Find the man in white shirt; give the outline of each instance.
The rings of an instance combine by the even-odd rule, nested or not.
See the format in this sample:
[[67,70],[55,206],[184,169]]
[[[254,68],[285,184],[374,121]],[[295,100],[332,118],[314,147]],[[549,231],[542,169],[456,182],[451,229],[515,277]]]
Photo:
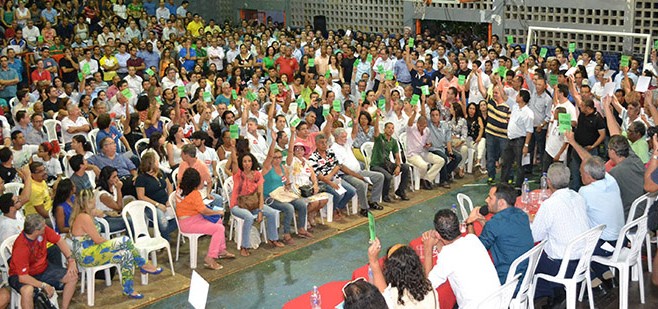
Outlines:
[[206,49],[208,58],[209,59],[209,63],[213,63],[217,66],[217,71],[219,71],[223,70],[223,61],[225,57],[224,49],[220,46],[218,46],[218,39],[214,36],[211,41],[211,46]]
[[[84,55],[84,59],[79,62],[79,64],[80,72],[84,74],[84,79],[92,78],[95,73],[99,71],[99,62],[95,59],[92,58],[92,50],[86,50]],[[88,71],[85,70],[86,67],[88,67]]]
[[205,145],[206,141],[209,137],[207,132],[203,131],[196,131],[191,135],[190,140],[197,148],[196,154],[196,158],[203,162],[208,167],[210,176],[214,178],[216,177],[215,172],[217,164],[219,160],[217,155],[215,151]]
[[427,124],[427,119],[425,115],[425,110],[421,102],[421,115],[418,119],[417,123],[414,127],[414,121],[416,117],[416,110],[413,111],[412,115],[409,119],[407,125],[407,140],[401,142],[406,143],[406,153],[408,162],[420,171],[421,182],[421,187],[426,190],[432,190],[434,181],[445,164],[445,160],[441,157],[428,151],[431,144],[427,141],[430,134]]
[[[534,242],[547,241],[537,266],[536,273],[543,273],[555,276],[558,272],[567,247],[570,241],[590,229],[586,209],[586,204],[583,197],[569,188],[570,174],[569,168],[564,163],[553,163],[547,171],[548,185],[552,195],[544,201],[536,214],[531,227]],[[535,291],[535,299],[543,297],[553,297],[556,289],[563,289],[562,285],[539,279]],[[580,257],[580,252],[574,252],[571,256],[572,260],[569,261],[566,273],[567,277],[573,274]]]
[[81,113],[80,108],[74,104],[70,104],[66,107],[69,114],[70,115],[62,120],[62,138],[65,145],[65,150],[69,151],[70,146],[73,136],[78,135],[86,135],[91,129],[89,122],[83,117],[81,117]]
[[233,62],[236,58],[240,52],[236,45],[235,41],[231,40],[229,42],[229,49],[230,50],[226,51],[226,58],[228,63],[233,63]]
[[40,35],[40,31],[38,27],[34,26],[34,24],[32,20],[28,20],[27,25],[26,27],[22,28],[23,35],[29,47],[33,50],[37,47],[38,38]]
[[169,8],[168,10],[165,6],[165,5],[164,1],[160,1],[158,9],[156,9],[156,16],[157,20],[160,20],[162,18],[166,20],[169,20],[170,14]]
[[143,89],[142,84],[143,78],[135,74],[137,73],[136,68],[133,66],[129,66],[128,69],[128,75],[123,79],[128,83],[128,87],[136,93],[138,94],[142,93]]
[[[460,224],[456,214],[448,209],[438,210],[434,217],[434,229],[423,233],[422,237],[424,258],[423,263],[425,273],[435,289],[449,279],[460,308],[469,307],[498,290],[500,285],[497,273],[489,254],[478,237],[471,233],[461,237]],[[438,253],[438,263],[433,267],[433,247]]]
[[[170,68],[166,70],[166,75],[162,80],[162,85],[163,89],[170,89],[175,86],[177,87],[180,86],[184,86],[183,82],[179,79],[177,77],[177,72],[175,68]],[[174,92],[177,93],[177,89],[174,89]]]
[[506,181],[512,185],[511,173],[514,162],[517,166],[515,187],[520,188],[524,178],[524,170],[522,167],[523,156],[528,155],[529,144],[534,130],[533,123],[534,115],[532,111],[527,105],[530,100],[530,94],[527,90],[521,89],[516,99],[519,108],[512,110],[508,124],[507,133],[508,141],[507,146],[502,155],[502,166],[501,181]]
[[[335,141],[331,147],[338,161],[341,165],[341,171],[344,173],[340,177],[354,187],[357,193],[360,209],[360,215],[367,217],[368,209],[380,210],[384,208],[378,203],[382,196],[384,177],[382,173],[362,169],[360,164],[354,155],[351,146],[353,142],[347,133],[344,128],[337,128],[333,133]],[[367,191],[369,182],[373,187],[371,193],[370,202],[367,202]]]

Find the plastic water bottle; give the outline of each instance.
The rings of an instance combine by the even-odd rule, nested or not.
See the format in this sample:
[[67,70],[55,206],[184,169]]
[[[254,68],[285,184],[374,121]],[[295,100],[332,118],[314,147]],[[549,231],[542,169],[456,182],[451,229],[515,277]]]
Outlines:
[[541,201],[545,200],[547,198],[548,188],[547,177],[547,173],[544,172],[540,180],[541,192],[541,198],[540,196]]
[[368,268],[368,282],[370,283],[374,283],[374,277],[372,269],[369,265]]
[[522,201],[524,204],[528,204],[529,202],[529,190],[530,192],[528,180],[529,179],[525,178],[522,185]]
[[321,296],[318,290],[317,286],[313,286],[313,290],[310,296],[311,309],[320,309],[321,307]]

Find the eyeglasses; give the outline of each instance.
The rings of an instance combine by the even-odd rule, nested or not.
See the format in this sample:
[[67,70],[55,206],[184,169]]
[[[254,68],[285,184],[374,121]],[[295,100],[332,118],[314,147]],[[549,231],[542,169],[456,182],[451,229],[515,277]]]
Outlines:
[[361,280],[363,281],[367,281],[366,280],[364,277],[360,277],[345,284],[342,289],[343,295],[345,299],[347,296],[345,292],[345,291],[348,286]]

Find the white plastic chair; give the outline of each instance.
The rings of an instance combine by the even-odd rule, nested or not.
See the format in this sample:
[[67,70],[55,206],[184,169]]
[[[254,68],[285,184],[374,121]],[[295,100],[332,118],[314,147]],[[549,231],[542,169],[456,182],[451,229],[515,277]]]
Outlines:
[[[533,283],[533,287],[529,290],[528,297],[530,300],[534,300],[534,294],[538,279],[542,279],[560,284],[565,286],[566,292],[567,309],[576,309],[577,288],[577,284],[585,281],[587,287],[590,308],[594,308],[593,294],[591,284],[591,280],[589,268],[593,252],[605,225],[599,225],[583,233],[571,241],[566,248],[558,273],[555,276],[541,273],[534,274]],[[568,265],[571,260],[577,257],[571,257],[579,252],[581,253],[579,261],[573,274],[570,278],[565,277]],[[530,308],[534,309],[534,301],[529,301]]]
[[[8,261],[11,256],[14,243],[19,234],[11,236],[4,240],[0,246],[0,257],[2,264],[6,266],[6,270],[8,273],[9,265]],[[15,308],[20,307],[20,301],[21,297],[19,293],[12,288],[11,289],[11,300],[10,307],[11,309]],[[3,278],[5,275],[3,271]]]
[[164,130],[168,130],[169,128],[169,126],[172,121],[170,118],[163,116],[162,115],[160,119],[163,123],[163,128]]
[[[415,191],[420,190],[420,171],[416,167],[411,164],[408,165],[411,167],[411,177],[412,187]],[[407,132],[403,132],[399,134],[400,152],[404,152],[405,155],[407,155]]]
[[11,193],[16,196],[20,195],[20,191],[23,189],[24,185],[21,183],[7,183],[3,186],[5,186],[5,193]]
[[92,146],[92,149],[95,154],[99,153],[100,150],[97,147],[97,137],[99,130],[100,129],[96,128],[94,129],[93,129],[89,132],[87,137]]
[[148,148],[149,140],[148,138],[141,138],[143,139],[139,139],[135,144],[134,147],[137,154],[141,154],[142,151]]
[[58,126],[61,128],[61,123],[59,120],[53,119],[46,119],[48,120],[44,120],[44,124],[43,124],[46,130],[47,136],[49,141],[56,141],[56,140],[60,142],[60,145],[64,146],[63,145],[62,141],[58,139],[56,130]]
[[[87,267],[79,266],[81,279],[81,294],[84,294],[86,285],[87,289],[87,303],[89,307],[94,306],[95,298],[95,276],[96,272],[100,271],[104,271],[105,279],[106,286],[111,286],[111,276],[110,269],[115,267],[119,276],[119,280],[121,281],[122,275],[118,264],[109,263],[104,265],[91,267]],[[99,218],[95,218],[99,223],[104,226],[104,230],[103,237],[108,240],[110,239],[109,230],[109,226],[106,220]]]
[[[619,270],[619,308],[624,309],[628,308],[629,286],[629,275],[631,271],[635,273],[639,281],[640,297],[640,303],[645,303],[643,278],[641,256],[642,243],[644,236],[647,232],[647,215],[644,215],[639,218],[625,225],[621,230],[619,234],[613,255],[605,257],[603,256],[593,256],[592,261],[608,266]],[[628,234],[631,229],[636,229],[635,233],[629,237],[631,248],[624,246],[624,242]]]
[[527,265],[525,273],[518,290],[516,297],[513,298],[509,304],[510,309],[519,309],[528,307],[528,302],[532,302],[534,300],[528,298],[528,291],[532,288],[531,285],[538,262],[546,242],[546,239],[532,248],[522,255],[515,259],[511,265],[506,278],[506,283],[508,283],[515,279],[517,275],[515,275],[520,264],[527,261]]
[[[638,212],[638,207],[644,203],[646,204],[643,210],[643,215],[648,216],[648,212],[650,208],[656,200],[655,194],[647,193],[633,201],[626,223],[627,224],[631,223],[637,217],[642,216],[636,212]],[[656,243],[655,237],[652,241],[650,234],[647,231],[645,243],[647,254],[647,267],[649,272],[653,271],[652,267],[653,255],[651,243]],[[633,235],[636,231],[631,231],[628,235]]]
[[465,194],[461,193],[458,193],[456,197],[459,205],[462,216],[462,218],[467,219],[473,209],[473,203],[469,196]]
[[228,178],[228,176],[225,172],[225,167],[227,163],[228,160],[226,159],[218,162],[216,166],[217,166],[217,175],[223,185],[224,181]]
[[372,155],[372,151],[374,146],[374,142],[366,142],[361,145],[360,149],[364,157],[365,168],[366,170],[370,170],[370,162]]
[[[177,238],[176,253],[176,262],[179,258],[179,251],[180,245],[182,238],[186,237],[189,239],[190,253],[190,268],[195,270],[197,266],[198,244],[198,239],[205,234],[191,233],[185,233],[180,230],[180,225],[177,216],[174,216],[178,227],[179,231]],[[177,196],[176,198],[177,192],[172,192],[169,197],[169,204],[175,212],[176,206]]]
[[507,280],[506,283],[499,288],[493,293],[476,303],[470,306],[465,307],[469,309],[486,308],[490,308],[507,309],[513,296],[514,292],[519,280],[520,274],[518,274],[511,279],[512,280]]
[[[127,228],[128,233],[135,246],[143,257],[147,257],[150,252],[153,265],[157,267],[157,261],[156,250],[166,248],[168,254],[172,275],[175,275],[174,267],[169,242],[163,238],[160,234],[158,223],[157,212],[155,208],[151,203],[145,201],[137,200],[126,204],[121,213]],[[153,237],[149,233],[148,221],[145,210],[149,208],[153,216]],[[148,285],[148,275],[142,275],[142,285]],[[128,217],[132,218],[132,228],[129,220]]]
[[175,190],[177,187],[178,189],[177,178],[178,175],[179,169],[177,166],[172,172],[171,176],[173,181],[172,180],[172,184]]

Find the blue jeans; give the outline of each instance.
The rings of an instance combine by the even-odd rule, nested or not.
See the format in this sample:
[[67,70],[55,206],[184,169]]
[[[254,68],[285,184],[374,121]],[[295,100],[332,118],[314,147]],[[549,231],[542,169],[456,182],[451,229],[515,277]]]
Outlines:
[[530,165],[526,167],[526,171],[531,171],[534,165],[535,157],[534,150],[536,146],[537,152],[537,158],[541,167],[543,161],[543,157],[545,150],[546,139],[547,129],[544,129],[537,133],[535,128],[532,135],[529,146],[528,150],[530,154]]
[[486,158],[487,160],[486,167],[488,175],[488,178],[495,179],[496,171],[496,163],[499,159],[503,150],[507,148],[508,139],[495,136],[490,134],[486,134]]
[[[429,152],[439,156],[445,160],[446,164],[441,168],[440,173],[440,182],[442,183],[448,181],[450,177],[450,175],[457,167],[462,160],[462,157],[460,153],[453,148],[453,154],[452,159],[447,155],[445,151],[437,150],[433,150]],[[433,182],[434,180],[430,181]]]
[[356,194],[356,189],[346,181],[341,181],[341,184],[346,191],[343,195],[339,194],[335,189],[326,183],[320,181],[321,191],[329,193],[333,196],[333,204],[335,209],[346,209],[347,205]]
[[[548,257],[546,253],[542,253],[539,259],[535,273],[542,273],[550,275],[557,275],[561,266],[562,260],[554,260]],[[538,279],[535,289],[535,293],[534,298],[537,299],[543,297],[554,297],[554,293],[556,289],[564,289],[563,285],[541,279]],[[572,260],[568,262],[566,272],[566,278],[570,278],[573,276],[579,260]]]
[[[568,158],[567,156],[568,163],[568,167],[570,171],[571,175],[569,186],[569,188],[577,192],[582,185],[580,170],[580,166],[582,162],[582,160],[576,151],[571,147],[570,147],[568,151]],[[598,156],[598,148],[595,148],[588,152],[593,156]]]
[[[158,226],[161,236],[169,242],[170,240],[170,235],[177,227],[175,219],[171,219],[167,220],[164,212],[160,209],[156,208],[157,217],[158,221]],[[146,215],[149,220],[150,224],[152,224],[152,219],[153,215],[148,207],[146,210]]]
[[298,213],[298,227],[305,228],[306,224],[307,206],[308,203],[305,199],[301,198],[288,203],[281,202],[274,200],[270,206],[272,208],[281,211],[283,214],[283,234],[290,234],[290,229],[295,213],[295,209]]
[[[258,216],[258,209],[250,211],[235,205],[231,210],[231,214],[245,221],[242,228],[242,239],[241,248],[251,248],[249,234],[250,236],[251,227]],[[276,226],[276,217],[279,213],[269,206],[265,205],[263,208],[263,215],[266,220],[266,224],[267,236],[270,241],[278,241],[278,232]]]

